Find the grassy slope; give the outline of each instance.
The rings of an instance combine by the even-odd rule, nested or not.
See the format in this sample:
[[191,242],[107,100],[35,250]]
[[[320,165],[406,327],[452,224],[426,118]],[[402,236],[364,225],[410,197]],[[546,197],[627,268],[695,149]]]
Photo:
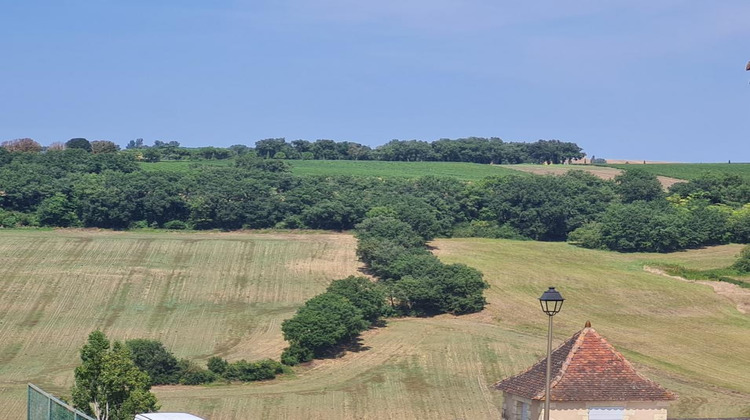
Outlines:
[[738,175],[750,180],[750,163],[706,163],[704,164],[649,164],[645,165],[631,164],[614,164],[606,166],[621,169],[638,168],[657,175],[689,180],[694,179],[706,172],[726,172]]
[[20,413],[24,411],[22,384],[32,382],[64,395],[69,393],[78,350],[92,330],[101,327],[111,338],[124,339],[140,337],[160,339],[179,356],[202,360],[216,354],[232,359],[278,357],[283,344],[279,323],[292,315],[301,302],[321,292],[332,279],[356,273],[358,265],[353,252],[354,241],[351,237],[331,234],[255,235],[236,233],[167,234],[76,231],[0,231],[0,381],[0,406]]
[[[156,390],[165,410],[190,411],[215,419],[274,418],[435,418],[499,418],[500,394],[489,389],[489,384],[524,369],[545,354],[546,322],[535,300],[548,285],[557,286],[567,299],[563,312],[555,318],[556,344],[582,327],[586,319],[649,376],[681,394],[671,416],[738,416],[750,410],[750,319],[707,287],[642,272],[645,261],[673,261],[700,267],[721,266],[732,260],[740,247],[728,246],[666,255],[609,253],[575,248],[565,244],[475,239],[435,240],[436,252],[445,262],[462,262],[481,269],[492,286],[487,293],[489,307],[481,313],[465,316],[391,320],[388,327],[363,333],[361,350],[297,369],[295,376],[262,383],[200,387],[160,387]],[[11,296],[0,300],[0,406],[23,414],[23,384],[29,380],[64,395],[70,385],[77,352],[89,331],[100,326],[113,338],[158,337],[179,356],[203,360],[214,353],[233,359],[278,356],[283,346],[278,326],[303,300],[323,289],[328,280],[357,272],[350,235],[278,235],[195,233],[190,234],[2,231],[0,235],[0,296]]]

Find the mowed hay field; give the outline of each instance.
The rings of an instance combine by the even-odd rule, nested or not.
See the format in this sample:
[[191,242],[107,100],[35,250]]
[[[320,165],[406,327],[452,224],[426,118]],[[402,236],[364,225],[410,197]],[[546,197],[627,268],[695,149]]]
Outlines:
[[[190,411],[211,420],[262,418],[311,419],[484,419],[500,417],[501,393],[491,390],[491,383],[524,369],[546,354],[546,318],[538,307],[537,297],[550,285],[557,286],[567,299],[562,312],[555,319],[555,345],[581,328],[587,319],[645,374],[681,395],[670,411],[672,417],[740,416],[750,414],[750,315],[740,313],[729,300],[715,294],[710,287],[643,272],[644,263],[680,262],[702,269],[730,264],[741,247],[732,245],[672,254],[619,254],[581,249],[564,244],[482,239],[449,239],[433,241],[434,252],[446,262],[462,262],[482,270],[491,287],[486,293],[489,305],[481,314],[388,320],[388,326],[363,333],[360,348],[335,359],[318,360],[286,376],[260,383],[200,386],[171,386],[154,388],[165,411]],[[354,239],[346,234],[136,233],[72,231],[0,231],[0,405],[23,419],[25,382],[34,382],[61,395],[68,395],[78,350],[91,330],[101,327],[113,339],[156,337],[179,356],[202,362],[214,354],[233,360],[278,357],[284,346],[279,327],[304,300],[322,291],[330,280],[358,272]]]
[[179,357],[186,357],[203,362],[213,354],[233,360],[278,357],[284,345],[279,323],[291,316],[301,303],[324,290],[331,280],[356,273],[359,265],[354,256],[355,241],[352,237],[332,234],[264,235],[237,233],[135,233],[80,231],[0,231],[0,405],[6,413],[17,412],[20,419],[25,411],[25,383],[32,382],[60,395],[69,395],[74,368],[79,362],[78,351],[91,331],[100,328],[112,339],[147,338],[159,339]]

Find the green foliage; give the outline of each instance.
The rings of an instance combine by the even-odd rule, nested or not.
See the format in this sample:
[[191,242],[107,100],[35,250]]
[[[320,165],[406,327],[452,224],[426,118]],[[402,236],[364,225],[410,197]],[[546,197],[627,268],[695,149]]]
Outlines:
[[750,204],[745,204],[743,207],[735,210],[729,215],[727,222],[729,232],[732,241],[740,243],[750,243]]
[[217,356],[209,358],[207,365],[208,370],[209,370],[217,375],[222,376],[227,371],[229,364],[226,360]]
[[742,273],[750,273],[750,245],[743,247],[740,253],[736,262],[732,266],[732,268]]
[[152,147],[144,149],[143,154],[142,152],[143,159],[147,162],[158,162],[162,159],[162,154],[160,150],[156,148]]
[[11,151],[10,153],[5,147],[0,147],[0,167],[7,164],[11,162],[13,158],[11,155]]
[[386,312],[385,297],[385,293],[382,287],[365,277],[350,276],[344,279],[335,280],[326,288],[326,293],[337,295],[345,298],[361,311],[363,318],[371,323],[375,323]]
[[95,140],[90,143],[92,153],[96,154],[109,153],[115,153],[120,150],[119,146],[113,142],[105,140]]
[[628,204],[615,204],[609,207],[601,218],[601,241],[606,248],[624,252],[669,252],[686,247],[690,242],[692,234],[688,229],[683,214],[665,202],[657,201],[651,202],[638,201]]
[[179,379],[179,383],[185,385],[198,385],[214,382],[219,377],[213,372],[201,367],[194,362],[182,358],[178,363],[179,373],[180,371]]
[[568,242],[572,244],[591,249],[598,249],[603,248],[602,235],[602,225],[598,222],[590,222],[572,231],[568,236]]
[[151,385],[173,384],[177,383],[183,373],[178,365],[178,361],[173,354],[165,349],[162,343],[156,340],[142,339],[132,339],[125,342],[131,353],[131,358],[137,367],[148,374],[151,380]]
[[81,349],[81,358],[82,364],[75,369],[75,384],[72,390],[73,406],[99,419],[124,420],[131,420],[135,414],[154,411],[158,409],[156,397],[150,392],[150,383],[148,374],[140,370],[132,360],[128,347],[116,341],[110,348],[110,342],[100,330],[90,333],[87,344]]
[[305,226],[315,229],[319,229],[342,230],[352,225],[356,218],[355,209],[343,202],[338,200],[322,200],[317,203],[305,209],[300,216]]
[[12,228],[22,226],[38,226],[39,224],[38,217],[34,214],[30,214],[19,212],[11,211],[7,211],[0,208],[0,227],[7,228]]
[[624,203],[630,203],[636,201],[650,201],[659,199],[664,197],[664,193],[661,184],[656,176],[639,168],[627,169],[623,174],[615,176],[614,180],[616,185],[615,189]]
[[87,139],[83,138],[74,138],[69,140],[65,144],[65,148],[70,149],[79,149],[84,150],[87,152],[92,152],[92,145]]
[[368,327],[367,321],[363,318],[362,311],[353,305],[347,298],[331,293],[324,293],[309,300],[298,310],[293,318],[286,320],[282,323],[282,330],[285,339],[291,344],[309,350],[318,358],[335,346],[353,338]]
[[373,218],[367,218],[363,222],[356,226],[357,230],[355,236],[361,241],[366,241],[370,239],[387,240],[396,245],[406,248],[421,247],[425,245],[424,238],[417,234],[409,224],[394,217],[382,216],[378,216]]
[[406,276],[394,285],[394,296],[398,299],[400,309],[407,314],[416,315],[432,315],[442,313],[450,313],[457,315],[481,311],[486,303],[482,291],[490,286],[482,279],[482,274],[477,270],[462,264],[439,265],[426,273]]
[[80,223],[75,212],[75,206],[70,202],[66,196],[60,193],[56,193],[50,197],[44,199],[37,208],[37,215],[40,224],[46,226],[59,226],[63,227],[76,226]]
[[679,183],[675,184],[670,188],[670,192],[684,198],[703,199],[708,201],[713,204],[724,204],[732,206],[739,206],[744,204],[750,202],[750,170],[745,177],[736,174],[707,172],[685,183]]
[[283,373],[283,367],[280,362],[270,359],[266,359],[256,362],[248,362],[244,360],[240,360],[233,363],[229,364],[223,376],[228,380],[245,381],[255,381],[273,379],[279,374]]
[[538,176],[526,177],[516,176],[489,178],[469,189],[468,193],[471,198],[469,202],[473,210],[470,214],[470,218],[495,222],[500,226],[507,225],[515,229],[523,236],[537,240],[559,241],[564,240],[569,232],[592,220],[604,211],[615,198],[611,184],[581,171],[571,171],[562,176]]
[[290,346],[284,349],[281,356],[281,361],[284,365],[293,366],[302,363],[310,361],[315,357],[314,353],[310,348],[304,347],[299,344],[295,343],[291,343]]
[[263,159],[251,154],[246,154],[237,157],[235,160],[235,166],[244,169],[257,170],[269,172],[288,172],[290,168],[288,164],[281,160],[275,159]]
[[185,222],[181,220],[172,220],[165,223],[164,222],[164,227],[165,229],[176,230],[184,230],[189,228],[189,225]]
[[498,238],[522,240],[527,239],[517,231],[518,230],[507,224],[499,225],[496,221],[476,220],[463,223],[456,226],[453,231],[452,237],[459,238],[478,237],[500,239]]

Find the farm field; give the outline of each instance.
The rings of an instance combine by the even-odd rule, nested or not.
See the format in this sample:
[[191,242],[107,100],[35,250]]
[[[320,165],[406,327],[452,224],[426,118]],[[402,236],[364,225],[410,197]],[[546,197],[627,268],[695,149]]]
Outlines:
[[24,384],[32,382],[60,395],[69,395],[73,370],[78,363],[78,351],[91,331],[100,328],[112,339],[147,338],[159,339],[179,357],[186,357],[200,361],[217,354],[230,359],[277,357],[285,343],[280,332],[280,322],[291,316],[302,302],[324,290],[330,280],[357,273],[359,265],[354,256],[354,238],[331,234],[272,234],[252,235],[240,233],[134,233],[86,231],[37,231],[1,230],[0,235],[0,405],[6,413],[25,413]]
[[292,167],[292,173],[296,175],[323,175],[327,176],[336,175],[394,177],[415,178],[429,175],[456,178],[469,181],[479,180],[489,176],[505,175],[516,173],[500,165],[479,164],[462,162],[410,162],[388,161],[356,161],[334,160],[329,161],[317,160],[294,160],[289,162]]
[[689,164],[685,163],[672,163],[668,164],[648,164],[644,165],[634,164],[613,164],[606,166],[619,169],[626,169],[635,167],[660,176],[672,177],[687,180],[695,179],[707,172],[725,172],[741,176],[746,179],[750,179],[750,163],[693,163]]
[[[703,285],[643,272],[644,263],[673,262],[697,268],[721,267],[731,263],[741,246],[730,245],[670,254],[620,254],[576,248],[563,243],[478,239],[444,239],[433,241],[434,252],[447,263],[461,262],[482,270],[492,287],[485,292],[490,305],[481,313],[458,317],[390,319],[387,327],[364,332],[360,348],[337,359],[319,360],[295,370],[295,374],[267,382],[238,385],[172,386],[154,388],[164,410],[190,411],[210,419],[282,418],[499,419],[501,394],[490,389],[492,383],[523,370],[545,354],[547,320],[538,308],[537,296],[550,285],[558,287],[567,300],[562,312],[555,318],[555,344],[581,329],[587,319],[645,374],[681,395],[670,411],[672,417],[730,417],[750,414],[750,315],[740,313],[732,302]],[[0,230],[0,405],[8,412],[25,413],[24,385],[31,381],[59,395],[68,395],[78,350],[91,330],[101,327],[112,339],[158,338],[178,356],[203,361],[215,354],[232,360],[279,356],[284,344],[278,327],[304,300],[322,291],[330,280],[358,273],[354,238],[345,234],[103,232],[70,230],[50,231]]]
[[[625,169],[636,168],[645,170],[656,175],[665,189],[677,182],[693,179],[708,171],[733,173],[745,177],[750,177],[750,164],[649,164],[645,165],[629,164],[614,164],[605,166],[595,165],[539,165],[529,164],[507,165],[492,165],[456,162],[408,162],[325,160],[287,160],[293,174],[301,176],[327,176],[344,175],[348,176],[416,178],[429,175],[450,177],[468,181],[475,181],[490,176],[524,173],[561,175],[571,170],[581,170],[589,172],[603,179],[612,179]],[[203,160],[201,161],[168,161],[140,164],[145,171],[154,172],[165,171],[187,173],[197,167],[206,166],[220,167],[233,165],[231,160]]]
[[[370,161],[326,160],[289,160],[284,161],[290,165],[292,174],[302,176],[336,176],[385,177],[416,178],[429,175],[455,178],[468,181],[477,180],[490,176],[512,174],[518,173],[501,165],[488,165],[458,162],[404,162]],[[231,166],[234,162],[230,160],[206,160],[204,161],[167,161],[152,163],[139,163],[144,170],[154,172],[164,171],[177,172],[187,172],[198,166]]]
[[145,172],[170,172],[187,173],[199,167],[225,167],[232,166],[235,162],[232,160],[200,160],[196,161],[171,161],[149,162],[140,162],[139,165]]
[[[609,167],[615,165],[605,166],[576,164],[572,165],[544,165],[520,164],[518,165],[501,165],[504,167],[515,170],[530,173],[541,175],[561,175],[566,173],[571,170],[582,170],[590,173],[600,178],[609,180],[622,173],[622,169],[627,169],[635,165],[623,165],[623,168]],[[665,189],[678,182],[684,181],[684,179],[680,179],[657,174],[657,177]]]

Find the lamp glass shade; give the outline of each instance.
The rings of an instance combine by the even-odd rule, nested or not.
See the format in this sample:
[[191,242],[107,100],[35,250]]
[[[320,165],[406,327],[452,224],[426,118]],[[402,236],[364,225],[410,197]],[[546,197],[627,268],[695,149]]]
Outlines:
[[561,309],[564,301],[565,300],[560,293],[556,291],[554,287],[550,287],[547,291],[545,291],[539,299],[541,305],[542,311],[546,313],[549,316],[553,316],[558,313]]

